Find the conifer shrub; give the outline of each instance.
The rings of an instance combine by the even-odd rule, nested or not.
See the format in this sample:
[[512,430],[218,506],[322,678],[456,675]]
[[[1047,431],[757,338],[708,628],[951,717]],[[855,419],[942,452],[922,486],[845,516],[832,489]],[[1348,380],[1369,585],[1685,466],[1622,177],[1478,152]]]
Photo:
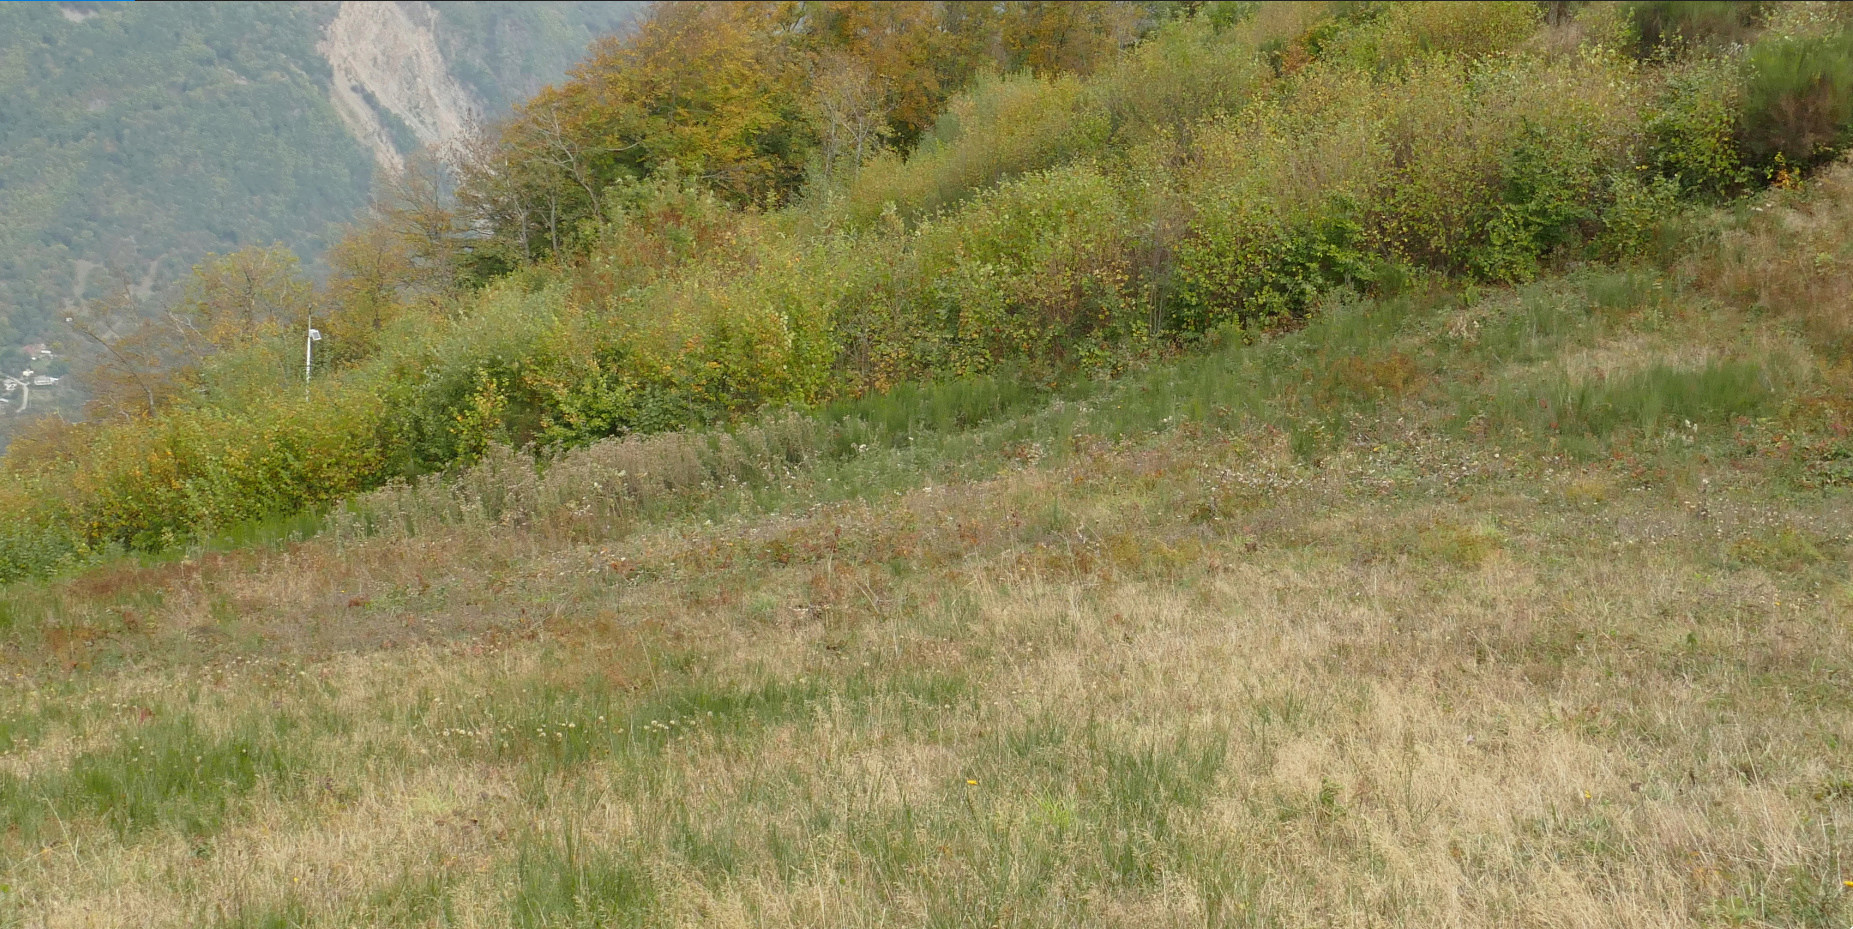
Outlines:
[[1807,168],[1832,160],[1853,138],[1853,30],[1843,27],[1828,33],[1778,37],[1757,42],[1748,50],[1747,65],[1749,72],[1740,119],[1740,143],[1746,162],[1772,176],[1788,167]]

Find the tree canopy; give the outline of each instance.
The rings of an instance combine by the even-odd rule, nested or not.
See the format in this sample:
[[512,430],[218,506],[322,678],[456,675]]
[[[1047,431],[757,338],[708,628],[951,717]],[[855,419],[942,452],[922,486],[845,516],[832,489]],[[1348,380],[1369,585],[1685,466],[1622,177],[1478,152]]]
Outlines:
[[547,88],[522,105],[462,160],[462,200],[482,228],[494,230],[495,268],[582,246],[590,230],[606,220],[603,191],[616,183],[668,172],[694,179],[736,205],[779,203],[795,195],[811,175],[849,171],[879,150],[910,145],[938,118],[948,98],[979,72],[1090,73],[1131,41],[1148,12],[1140,4],[1101,2],[868,2],[864,0],[759,0],[755,2],[661,4],[628,35],[601,38],[563,84]]

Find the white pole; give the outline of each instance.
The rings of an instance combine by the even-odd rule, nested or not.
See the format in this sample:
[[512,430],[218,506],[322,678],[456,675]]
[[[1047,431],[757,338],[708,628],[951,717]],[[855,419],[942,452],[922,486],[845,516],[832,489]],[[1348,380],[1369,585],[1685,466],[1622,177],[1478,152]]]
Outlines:
[[308,318],[308,326],[305,335],[305,399],[307,399],[312,372],[313,335],[312,314]]

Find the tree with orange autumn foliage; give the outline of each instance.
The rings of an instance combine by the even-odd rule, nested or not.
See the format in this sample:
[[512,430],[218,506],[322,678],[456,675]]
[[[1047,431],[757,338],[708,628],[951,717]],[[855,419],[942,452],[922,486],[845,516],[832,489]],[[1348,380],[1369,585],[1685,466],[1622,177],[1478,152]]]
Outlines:
[[763,0],[758,2],[662,4],[630,35],[600,40],[564,84],[541,91],[509,120],[462,150],[460,202],[477,228],[494,230],[493,241],[480,243],[477,257],[497,271],[550,254],[578,251],[593,230],[608,221],[604,190],[621,181],[642,179],[671,167],[737,205],[778,203],[796,192],[812,169],[830,178],[889,146],[909,146],[938,116],[947,100],[981,71],[1089,72],[1131,39],[1144,13],[1140,4],[1101,2],[1052,3],[872,2],[865,0]]

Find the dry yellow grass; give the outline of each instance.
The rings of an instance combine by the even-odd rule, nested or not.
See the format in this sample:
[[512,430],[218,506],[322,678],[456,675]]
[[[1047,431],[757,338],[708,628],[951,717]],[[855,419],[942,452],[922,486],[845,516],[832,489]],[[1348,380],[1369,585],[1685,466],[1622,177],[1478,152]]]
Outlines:
[[1748,215],[1721,227],[1708,247],[1693,250],[1682,271],[1732,301],[1798,320],[1810,334],[1844,353],[1853,346],[1853,241],[1853,163],[1843,160],[1810,179],[1803,189],[1777,193],[1740,207]]
[[[10,715],[61,702],[69,715],[8,762],[16,776],[66,765],[77,752],[181,713],[221,735],[260,717],[293,720],[294,752],[282,773],[227,792],[222,825],[192,833],[159,820],[125,832],[89,815],[38,823],[34,849],[10,839],[8,913],[22,925],[568,925],[1549,925],[1828,924],[1844,916],[1849,712],[1842,679],[1852,658],[1843,563],[1766,568],[1729,563],[1729,539],[1789,530],[1843,558],[1848,515],[1762,498],[1754,481],[1719,489],[1704,516],[1661,494],[1619,490],[1605,510],[1532,492],[1537,461],[1498,466],[1447,502],[1379,491],[1363,454],[1308,464],[1234,452],[1224,439],[1171,436],[961,486],[792,516],[651,529],[615,545],[544,550],[475,535],[357,544],[338,557],[327,544],[183,583],[145,623],[151,640],[195,640],[215,623],[200,603],[229,596],[252,621],[200,662],[178,645],[148,668],[19,685]],[[1191,521],[1202,487],[1267,480],[1277,489],[1230,520]],[[1401,446],[1431,466],[1476,450],[1416,433]],[[447,589],[387,605],[420,575]],[[286,632],[291,621],[345,632]]]

